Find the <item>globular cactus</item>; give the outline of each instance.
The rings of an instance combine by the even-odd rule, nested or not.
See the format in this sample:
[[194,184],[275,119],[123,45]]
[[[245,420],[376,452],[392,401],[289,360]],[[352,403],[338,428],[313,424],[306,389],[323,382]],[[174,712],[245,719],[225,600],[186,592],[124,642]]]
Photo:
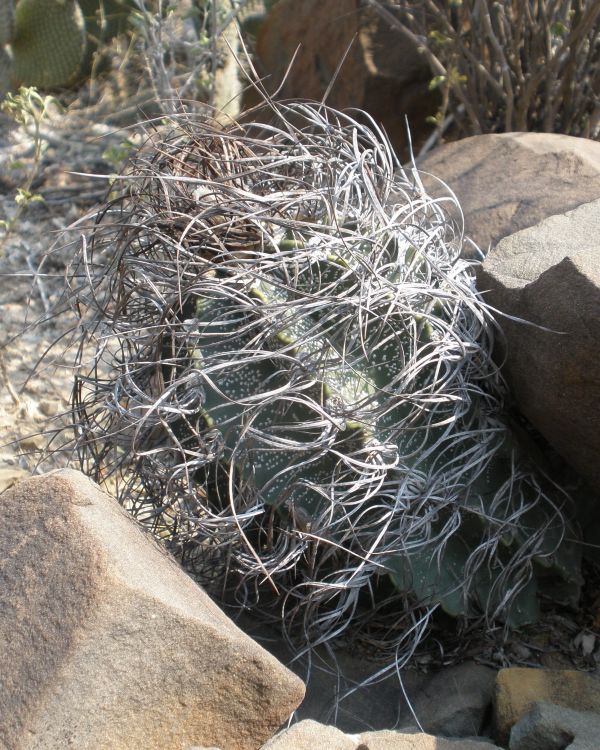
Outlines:
[[122,196],[103,211],[76,264],[69,299],[83,315],[82,331],[96,350],[91,371],[81,368],[74,387],[75,446],[83,469],[98,480],[107,479],[125,506],[171,545],[217,593],[230,585],[245,605],[264,611],[273,600],[285,624],[312,646],[331,638],[370,639],[395,657],[411,650],[435,610],[466,619],[485,617],[518,625],[536,620],[544,595],[576,602],[581,583],[576,533],[568,519],[569,499],[529,465],[502,417],[504,384],[491,358],[494,324],[475,290],[472,266],[460,257],[461,238],[437,202],[426,195],[415,171],[402,171],[381,132],[322,105],[273,105],[280,120],[274,125],[234,125],[222,131],[197,121],[178,119],[172,132],[159,134],[129,167]]
[[[553,531],[549,522],[554,514],[535,475],[523,469],[521,454],[509,431],[484,401],[479,404],[475,384],[481,373],[474,368],[473,393],[456,394],[465,413],[457,414],[452,379],[443,375],[458,352],[440,350],[441,342],[449,335],[456,311],[443,278],[436,275],[411,300],[402,287],[421,283],[433,258],[396,237],[377,250],[354,230],[341,230],[338,239],[330,238],[326,252],[310,242],[311,231],[296,230],[287,252],[285,239],[263,269],[254,268],[251,281],[225,272],[209,295],[199,294],[194,323],[188,323],[192,362],[202,381],[203,401],[199,411],[206,430],[218,430],[223,445],[220,459],[233,469],[239,483],[287,520],[300,518],[332,544],[347,545],[353,505],[366,515],[393,492],[400,504],[406,483],[422,483],[420,502],[440,509],[422,509],[431,539],[414,532],[401,535],[391,525],[376,559],[401,591],[412,591],[419,600],[439,604],[450,616],[472,616],[478,612],[503,612],[513,626],[533,622],[539,617],[539,593],[551,593],[558,577],[576,598],[580,582],[578,553],[571,545],[560,545],[560,522]],[[356,290],[364,290],[364,268],[388,289],[376,299],[355,298]],[[512,562],[532,554],[526,580],[510,582]],[[515,589],[508,608],[504,599],[511,584]],[[453,334],[465,344],[460,327]]]

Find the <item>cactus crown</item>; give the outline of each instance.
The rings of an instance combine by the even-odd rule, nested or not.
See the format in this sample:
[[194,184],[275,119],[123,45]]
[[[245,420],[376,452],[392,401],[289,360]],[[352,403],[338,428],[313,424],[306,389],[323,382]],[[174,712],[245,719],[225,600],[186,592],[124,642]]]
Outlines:
[[344,634],[366,639],[382,608],[371,599],[383,588],[396,623],[378,643],[392,653],[410,651],[428,618],[439,607],[452,616],[500,618],[517,625],[537,618],[540,593],[562,581],[566,597],[577,597],[580,581],[577,549],[564,541],[566,498],[528,467],[502,418],[503,383],[490,357],[493,323],[475,290],[472,266],[460,257],[461,235],[444,214],[443,205],[427,196],[415,170],[402,171],[379,129],[322,106],[279,104],[277,125],[236,125],[223,131],[182,117],[134,160],[122,197],[101,214],[76,277],[86,280],[74,298],[86,302],[84,329],[108,367],[105,375],[83,372],[76,382],[74,410],[82,467],[97,478],[111,474],[123,502],[193,563],[204,582],[229,572],[248,605],[269,580],[290,629],[296,627],[310,645]]

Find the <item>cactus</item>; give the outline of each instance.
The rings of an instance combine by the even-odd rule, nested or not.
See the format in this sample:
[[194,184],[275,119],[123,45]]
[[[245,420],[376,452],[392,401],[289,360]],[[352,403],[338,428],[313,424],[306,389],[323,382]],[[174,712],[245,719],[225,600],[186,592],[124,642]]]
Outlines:
[[14,0],[0,0],[0,47],[9,44],[14,35],[15,12],[14,5]]
[[9,47],[2,50],[3,63],[10,57],[13,65],[0,64],[0,88],[7,89],[16,84],[46,88],[66,85],[74,79],[80,67],[86,47],[85,28],[80,8],[76,0],[20,0],[15,7],[14,0],[0,0],[0,19],[7,21],[6,26],[2,26],[2,44]]
[[0,97],[7,93],[9,87],[9,83],[12,79],[13,75],[13,61],[12,56],[8,49],[0,46]]
[[81,372],[74,387],[75,434],[82,468],[99,480],[108,472],[122,502],[176,550],[194,560],[202,581],[229,576],[248,607],[269,582],[286,621],[310,646],[341,635],[365,638],[383,602],[396,620],[378,643],[397,656],[438,608],[457,618],[486,617],[516,625],[536,621],[541,598],[559,591],[565,602],[576,602],[581,583],[576,532],[567,518],[568,497],[530,467],[502,417],[504,385],[490,354],[495,327],[475,289],[471,265],[460,257],[460,236],[420,184],[417,173],[400,170],[382,133],[328,108],[294,103],[279,107],[279,125],[242,124],[221,131],[182,117],[130,165],[124,194],[100,218],[73,272],[84,286],[70,301],[89,316],[82,323],[108,375]]
[[[377,482],[382,466],[365,466],[368,454],[393,451],[395,464],[387,468],[387,477],[399,487],[413,474],[432,477],[441,490],[449,471],[487,443],[489,458],[484,468],[458,470],[462,487],[457,497],[465,516],[451,534],[443,532],[446,519],[433,523],[435,541],[380,558],[398,589],[414,591],[419,600],[437,603],[452,617],[501,608],[505,593],[482,558],[466,591],[464,575],[481,540],[499,538],[494,552],[498,566],[509,562],[538,535],[539,553],[533,556],[532,579],[515,595],[507,617],[512,626],[533,622],[539,617],[538,594],[548,580],[550,594],[557,578],[563,580],[576,598],[580,583],[578,554],[550,530],[540,536],[549,519],[537,506],[544,500],[533,476],[515,469],[521,458],[508,429],[497,423],[490,438],[462,433],[472,414],[449,430],[431,425],[431,414],[419,420],[419,409],[405,403],[413,392],[418,399],[435,380],[434,365],[426,365],[427,356],[451,322],[444,314],[443,304],[426,298],[409,313],[391,307],[383,326],[381,318],[347,320],[343,300],[362,264],[373,264],[372,249],[360,244],[357,257],[339,247],[337,256],[320,257],[317,251],[304,264],[295,255],[281,256],[268,280],[263,279],[250,286],[247,297],[232,304],[238,279],[222,279],[223,288],[211,298],[198,299],[192,359],[199,372],[216,371],[220,377],[204,379],[202,412],[206,429],[219,430],[224,444],[222,460],[235,467],[241,485],[251,486],[262,502],[288,516],[316,519],[337,503],[335,483],[360,487],[355,497],[344,497],[343,504],[359,503],[366,487]],[[289,404],[276,394],[287,391],[295,376],[289,360],[311,372],[315,382],[302,399]],[[333,298],[325,322],[311,312],[311,301],[323,296]],[[310,447],[319,439],[324,414],[332,422],[327,449]],[[530,507],[515,527],[510,524],[516,501]],[[417,374],[406,379],[406,363],[424,363]],[[385,264],[397,269],[404,259],[390,252]],[[410,283],[411,272],[400,282],[400,272],[389,273],[389,282]],[[452,415],[442,407],[435,416],[440,423]],[[446,393],[433,391],[430,396],[444,402]],[[294,244],[297,249],[306,245],[297,235]],[[512,496],[497,500],[509,488]],[[298,278],[293,286],[282,279]],[[392,302],[391,286],[385,305]]]
[[15,6],[15,0],[0,0],[0,91],[21,85],[38,87],[43,89],[70,85],[91,70],[93,55],[98,46],[124,30],[128,16],[135,4],[132,0],[38,0],[19,0]]

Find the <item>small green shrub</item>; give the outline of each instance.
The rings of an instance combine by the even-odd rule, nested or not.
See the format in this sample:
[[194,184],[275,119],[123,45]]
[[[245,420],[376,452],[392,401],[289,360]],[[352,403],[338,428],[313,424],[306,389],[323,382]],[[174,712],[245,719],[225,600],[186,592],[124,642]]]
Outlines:
[[600,4],[595,0],[562,0],[556,3],[545,0],[401,0],[367,0],[399,33],[412,38],[430,64],[434,83],[442,89],[443,105],[435,120],[441,130],[449,117],[461,136],[492,132],[531,131],[556,132],[596,138],[600,135]]
[[48,120],[50,111],[60,111],[60,105],[54,97],[48,96],[43,96],[33,87],[29,88],[21,87],[16,94],[8,94],[0,103],[0,111],[5,113],[21,126],[31,139],[33,147],[33,157],[23,184],[17,188],[15,197],[16,209],[11,218],[0,220],[0,257],[7,239],[15,229],[23,212],[30,204],[43,201],[43,196],[32,192],[32,186],[39,172],[44,152],[47,144],[42,134],[42,124]]

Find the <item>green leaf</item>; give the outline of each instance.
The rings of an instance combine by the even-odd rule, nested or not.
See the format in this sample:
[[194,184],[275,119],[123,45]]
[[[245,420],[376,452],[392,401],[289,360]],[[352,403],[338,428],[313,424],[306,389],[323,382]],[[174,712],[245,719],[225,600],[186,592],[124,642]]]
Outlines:
[[27,205],[34,202],[43,202],[44,200],[43,196],[39,194],[35,194],[23,188],[17,188],[17,190],[15,198],[15,202],[19,205]]
[[445,35],[437,30],[433,30],[428,33],[428,38],[437,43],[443,45],[450,43],[452,41],[451,37]]
[[447,81],[447,75],[438,75],[433,77],[429,83],[428,88],[430,92],[438,88]]
[[550,27],[551,33],[555,36],[562,37],[566,35],[568,31],[568,27],[563,23],[559,21],[555,21],[557,22],[552,23]]

